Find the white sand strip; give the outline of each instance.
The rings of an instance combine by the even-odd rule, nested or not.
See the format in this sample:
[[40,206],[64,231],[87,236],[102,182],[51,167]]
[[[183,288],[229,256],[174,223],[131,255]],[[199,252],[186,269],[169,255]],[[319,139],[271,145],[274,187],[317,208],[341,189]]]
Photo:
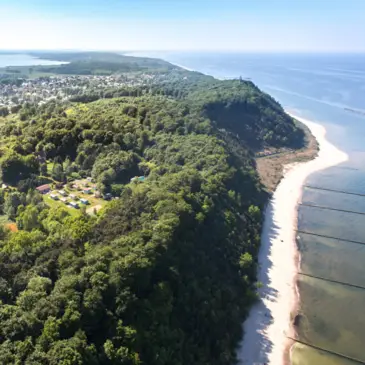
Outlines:
[[307,177],[313,172],[345,162],[348,158],[346,154],[335,147],[325,139],[326,130],[322,125],[291,115],[306,125],[317,140],[320,148],[318,155],[313,161],[292,164],[284,168],[284,177],[278,186],[266,208],[260,247],[258,280],[263,283],[263,287],[259,289],[260,301],[251,309],[250,314],[244,325],[244,339],[241,343],[237,352],[240,365],[261,365],[265,364],[276,365],[284,364],[286,356],[291,345],[286,336],[289,334],[293,336],[291,312],[295,312],[299,298],[296,289],[296,279],[298,255],[295,239],[297,223],[297,206],[302,194],[302,187]]

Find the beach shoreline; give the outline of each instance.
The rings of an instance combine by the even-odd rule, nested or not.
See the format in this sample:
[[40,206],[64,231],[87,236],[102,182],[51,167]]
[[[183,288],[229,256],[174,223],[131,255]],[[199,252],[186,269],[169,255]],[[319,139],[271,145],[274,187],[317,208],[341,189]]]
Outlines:
[[293,321],[299,310],[299,294],[297,286],[297,275],[300,263],[300,254],[297,248],[296,239],[298,204],[301,198],[305,180],[312,173],[347,161],[347,155],[328,142],[325,137],[326,131],[324,127],[317,123],[289,114],[295,119],[306,125],[317,141],[319,146],[317,157],[310,161],[293,163],[284,167],[283,177],[274,192],[266,207],[261,239],[261,245],[258,260],[258,281],[262,283],[262,287],[258,291],[260,299],[251,309],[250,313],[244,324],[244,337],[237,352],[237,356],[240,365],[289,364],[293,341],[289,339],[296,336]]

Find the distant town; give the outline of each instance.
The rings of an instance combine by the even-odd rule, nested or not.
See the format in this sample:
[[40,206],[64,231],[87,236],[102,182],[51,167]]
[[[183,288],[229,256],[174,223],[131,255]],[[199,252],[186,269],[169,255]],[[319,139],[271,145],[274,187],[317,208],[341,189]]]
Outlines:
[[11,108],[26,103],[30,103],[40,105],[55,100],[62,102],[83,94],[93,92],[110,92],[114,90],[118,90],[124,87],[132,87],[153,84],[162,80],[168,78],[168,74],[155,74],[154,73],[129,73],[117,75],[103,76],[88,75],[84,76],[64,76],[60,75],[54,76],[41,77],[34,79],[24,79],[20,78],[11,80],[7,82],[0,82],[0,106]]

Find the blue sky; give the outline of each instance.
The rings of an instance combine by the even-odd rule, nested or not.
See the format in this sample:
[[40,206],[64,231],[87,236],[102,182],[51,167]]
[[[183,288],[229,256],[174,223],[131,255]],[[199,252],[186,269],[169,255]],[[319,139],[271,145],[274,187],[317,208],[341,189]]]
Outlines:
[[304,51],[365,52],[365,0],[120,0],[0,0],[0,13],[2,17],[0,24],[0,49],[72,49],[105,50],[187,50],[264,51],[287,52]]

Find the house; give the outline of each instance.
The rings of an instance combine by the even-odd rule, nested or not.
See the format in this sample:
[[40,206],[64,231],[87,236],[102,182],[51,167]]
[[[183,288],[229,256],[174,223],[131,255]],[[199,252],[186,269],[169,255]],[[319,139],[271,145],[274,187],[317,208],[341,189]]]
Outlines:
[[73,201],[69,203],[69,205],[76,209],[80,208],[78,207],[80,206],[76,203],[78,202],[73,202]]
[[145,180],[145,176],[137,176],[132,178],[131,177],[130,182],[139,182],[137,181],[142,182]]
[[59,193],[60,195],[64,197],[68,195],[67,194],[64,190],[60,190]]
[[73,194],[69,194],[71,195],[69,197],[74,200],[78,199],[77,198],[77,196]]
[[50,195],[51,199],[56,200],[58,200],[59,199],[57,195],[56,194],[52,194]]
[[50,188],[49,184],[46,184],[39,186],[35,189],[42,194],[46,194],[46,193],[50,192],[51,188]]
[[84,194],[91,194],[91,188],[84,188],[83,191]]
[[66,197],[64,197],[60,199],[60,201],[66,204],[67,204],[68,201]]
[[87,199],[81,198],[80,201],[82,204],[88,205],[89,203],[89,201]]

